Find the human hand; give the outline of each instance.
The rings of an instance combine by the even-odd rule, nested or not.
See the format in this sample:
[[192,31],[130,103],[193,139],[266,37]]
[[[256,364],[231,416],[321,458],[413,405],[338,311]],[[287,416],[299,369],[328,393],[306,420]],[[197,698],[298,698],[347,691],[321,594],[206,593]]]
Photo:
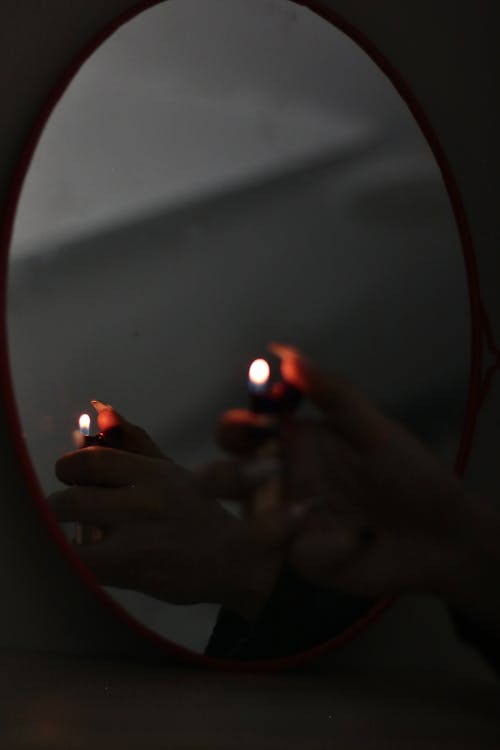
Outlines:
[[110,405],[98,400],[92,400],[91,403],[97,414],[97,422],[100,433],[106,441],[106,435],[118,432],[119,438],[119,446],[109,445],[103,447],[118,447],[123,450],[155,458],[165,458],[164,454],[144,429],[136,425],[129,422]]
[[[94,399],[90,402],[97,413],[97,421],[99,429],[98,437],[87,438],[75,432],[75,443],[78,448],[93,445],[98,445],[104,447],[114,447],[131,452],[158,458],[164,457],[159,448],[145,431],[139,427],[128,422],[110,405]],[[79,545],[101,541],[104,532],[100,528],[87,526],[77,523],[75,527],[75,543]]]
[[[291,563],[305,579],[315,584],[366,596],[394,595],[404,592],[424,592],[459,601],[461,597],[456,584],[457,576],[467,577],[477,552],[471,544],[471,520],[476,521],[475,500],[467,493],[448,467],[444,465],[402,427],[386,417],[352,386],[340,377],[323,373],[296,350],[278,345],[273,350],[282,357],[282,372],[284,379],[301,390],[319,409],[318,419],[288,418],[281,425],[285,499],[294,514],[303,516],[301,523],[289,540],[288,555]],[[226,413],[219,426],[219,441],[227,451],[243,454],[254,449],[259,431],[247,427],[255,423],[255,415],[239,411]]]
[[78,546],[78,554],[102,585],[136,590],[173,603],[217,602],[237,612],[247,619],[255,617],[274,584],[281,561],[277,550],[266,547],[250,524],[240,521],[226,511],[214,498],[227,494],[228,472],[220,473],[216,464],[205,466],[197,476],[164,456],[144,430],[129,423],[109,407],[99,411],[98,422],[102,431],[118,425],[122,428],[122,450],[96,446],[81,449],[62,457],[56,464],[56,475],[69,488],[53,494],[48,500],[58,520],[62,522],[72,521],[102,530],[101,538],[94,543]]

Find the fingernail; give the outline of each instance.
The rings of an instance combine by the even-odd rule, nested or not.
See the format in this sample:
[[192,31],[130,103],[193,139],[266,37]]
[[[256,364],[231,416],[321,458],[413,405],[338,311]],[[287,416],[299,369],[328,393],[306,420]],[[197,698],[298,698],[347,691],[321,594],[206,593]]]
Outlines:
[[242,473],[245,479],[253,483],[258,483],[282,472],[282,462],[276,458],[270,457],[262,457],[245,463],[242,469]]
[[297,357],[301,355],[298,349],[292,346],[278,342],[270,342],[266,348],[277,356],[282,359],[288,357]]
[[93,399],[90,402],[93,407],[96,411],[98,413],[106,409],[110,409],[114,408],[109,404],[105,404],[103,401]]

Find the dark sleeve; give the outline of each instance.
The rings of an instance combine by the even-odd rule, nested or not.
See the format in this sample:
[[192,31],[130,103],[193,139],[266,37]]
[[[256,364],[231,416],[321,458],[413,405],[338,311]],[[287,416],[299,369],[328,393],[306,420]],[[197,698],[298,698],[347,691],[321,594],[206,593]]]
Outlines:
[[500,675],[500,633],[495,633],[489,630],[470,619],[450,609],[449,611],[451,616],[455,631],[460,639],[477,650],[496,672]]
[[335,637],[365,615],[375,604],[377,600],[353,596],[312,586],[306,583],[289,567],[285,566],[270,597],[255,623],[250,623],[231,611],[222,608],[205,653],[213,657],[241,660],[279,658],[304,651]]

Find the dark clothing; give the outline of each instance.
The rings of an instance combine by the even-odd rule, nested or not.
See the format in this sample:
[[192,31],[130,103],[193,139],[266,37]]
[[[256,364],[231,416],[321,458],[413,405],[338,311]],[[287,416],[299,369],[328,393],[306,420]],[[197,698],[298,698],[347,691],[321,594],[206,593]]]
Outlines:
[[460,639],[476,649],[497,673],[500,676],[500,633],[493,633],[485,628],[460,614],[455,611],[449,611],[454,625],[455,631]]
[[[213,657],[237,660],[253,660],[285,657],[305,651],[336,637],[369,613],[379,599],[359,597],[316,587],[304,582],[289,566],[285,566],[271,595],[256,622],[250,623],[231,611],[222,608],[205,653]],[[452,611],[451,616],[458,636],[462,640],[476,648],[500,675],[500,634],[495,636],[468,619]]]
[[319,588],[306,583],[289,567],[285,566],[269,599],[256,622],[249,623],[238,615],[222,608],[205,654],[214,657],[240,660],[280,658],[305,651],[334,638],[367,614],[378,600],[365,598]]

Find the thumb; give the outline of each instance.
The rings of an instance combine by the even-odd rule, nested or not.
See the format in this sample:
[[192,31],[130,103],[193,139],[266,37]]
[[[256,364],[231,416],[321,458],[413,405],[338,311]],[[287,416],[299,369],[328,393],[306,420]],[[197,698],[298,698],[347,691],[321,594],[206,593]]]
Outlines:
[[358,444],[364,444],[380,437],[382,432],[389,424],[383,414],[353,385],[342,376],[326,372],[317,367],[306,355],[296,348],[281,344],[271,343],[268,348],[281,359],[281,372],[284,380],[297,388],[328,417],[330,422],[342,435]]
[[117,427],[121,429],[121,441],[120,446],[122,450],[154,458],[163,458],[164,456],[162,452],[147,433],[141,428],[129,422],[110,405],[97,400],[92,400],[91,403],[97,414],[97,421],[99,429],[104,433]]
[[285,381],[301,391],[324,412],[331,412],[338,403],[340,394],[339,392],[338,383],[334,383],[332,377],[318,369],[308,357],[297,348],[282,344],[272,343],[267,348],[281,359],[281,373]]

